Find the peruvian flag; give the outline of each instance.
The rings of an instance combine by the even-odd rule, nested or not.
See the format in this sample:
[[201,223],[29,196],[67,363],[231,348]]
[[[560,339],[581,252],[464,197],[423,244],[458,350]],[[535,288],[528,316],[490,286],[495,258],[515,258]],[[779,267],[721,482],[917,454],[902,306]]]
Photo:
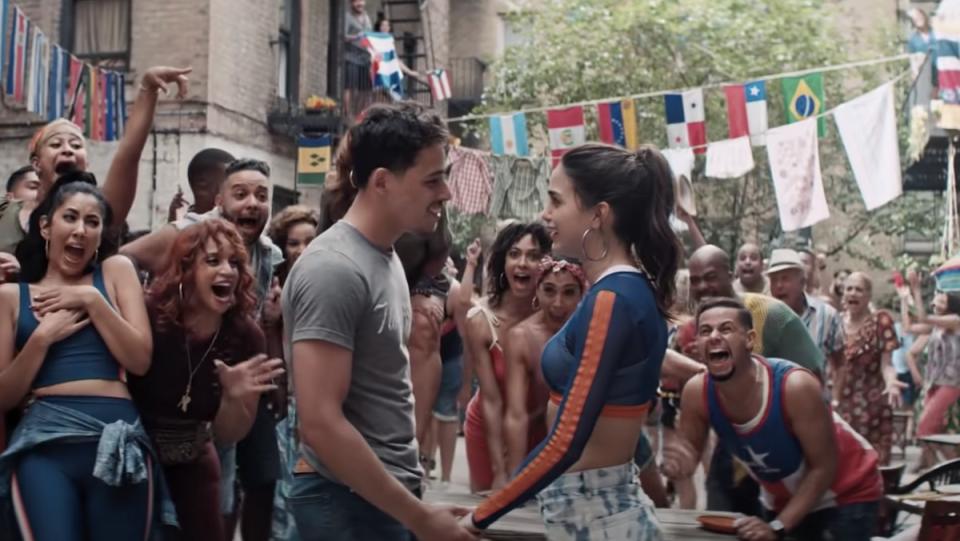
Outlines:
[[729,139],[735,139],[749,135],[754,146],[764,145],[764,135],[768,127],[765,81],[755,81],[742,85],[730,85],[723,88],[726,96],[729,128]]
[[694,147],[694,153],[706,153],[706,134],[704,104],[702,89],[695,89],[680,93],[666,94],[664,97],[667,128],[668,144],[669,148],[681,148]]
[[428,77],[429,85],[435,101],[443,101],[451,98],[452,94],[446,69],[439,68],[429,72]]
[[564,153],[574,147],[585,143],[584,113],[581,105],[567,108],[547,110],[547,125],[549,134],[552,162],[552,166],[556,167]]
[[24,84],[26,68],[28,43],[30,27],[30,21],[18,5],[14,9],[13,26],[10,41],[10,46],[7,69],[6,86],[6,92],[15,102],[24,103]]

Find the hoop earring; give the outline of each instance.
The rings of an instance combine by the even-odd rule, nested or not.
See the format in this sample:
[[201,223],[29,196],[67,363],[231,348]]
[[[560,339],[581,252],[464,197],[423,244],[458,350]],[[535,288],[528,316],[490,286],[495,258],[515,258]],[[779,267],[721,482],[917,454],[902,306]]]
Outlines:
[[502,272],[499,277],[498,280],[498,284],[501,290],[506,290],[509,284],[508,283],[505,276],[505,273]]
[[99,249],[98,247],[95,251],[95,256],[94,254],[93,262],[95,263],[99,261]]
[[179,300],[181,305],[183,304],[183,286],[181,281],[178,285]]
[[44,252],[45,254],[49,254],[49,245],[50,241],[49,238],[45,240],[44,248]]
[[608,254],[609,248],[605,240],[602,239],[602,253],[596,258],[590,256],[588,252],[587,245],[588,239],[591,233],[598,231],[598,230],[591,228],[587,228],[582,235],[581,244],[581,248],[585,259],[594,262],[604,260]]
[[540,310],[540,304],[538,299],[535,295],[532,301],[532,307],[535,311]]

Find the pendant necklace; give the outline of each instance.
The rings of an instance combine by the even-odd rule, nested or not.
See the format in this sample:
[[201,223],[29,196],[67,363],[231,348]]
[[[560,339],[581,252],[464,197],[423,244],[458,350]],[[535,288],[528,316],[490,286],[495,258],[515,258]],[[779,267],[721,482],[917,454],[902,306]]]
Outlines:
[[193,367],[187,333],[184,334],[184,342],[186,355],[188,363],[189,376],[187,384],[184,392],[178,403],[178,407],[182,412],[186,413],[191,401],[192,381],[199,368],[203,365],[207,357],[211,351],[219,335],[221,327],[219,324],[217,330],[212,339],[206,351],[197,365]]

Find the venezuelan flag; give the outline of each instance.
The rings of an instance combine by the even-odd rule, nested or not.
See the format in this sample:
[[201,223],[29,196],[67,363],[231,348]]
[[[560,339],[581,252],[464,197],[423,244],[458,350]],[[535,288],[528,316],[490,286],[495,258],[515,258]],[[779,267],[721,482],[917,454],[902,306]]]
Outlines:
[[637,133],[636,118],[633,100],[629,99],[621,101],[598,104],[598,121],[601,141],[621,146],[631,150],[637,148]]

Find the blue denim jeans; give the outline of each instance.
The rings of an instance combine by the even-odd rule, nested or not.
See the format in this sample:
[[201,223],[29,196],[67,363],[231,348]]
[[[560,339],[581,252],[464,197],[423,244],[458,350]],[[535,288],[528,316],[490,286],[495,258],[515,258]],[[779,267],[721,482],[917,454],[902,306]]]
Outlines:
[[615,539],[619,541],[661,541],[663,537],[650,500],[642,491],[637,481],[637,468],[632,462],[623,465],[564,474],[537,495],[548,539],[552,541],[586,541]]
[[316,474],[294,474],[289,501],[300,537],[304,541],[414,541],[413,535],[403,525],[368,502],[345,486],[328,480]]

